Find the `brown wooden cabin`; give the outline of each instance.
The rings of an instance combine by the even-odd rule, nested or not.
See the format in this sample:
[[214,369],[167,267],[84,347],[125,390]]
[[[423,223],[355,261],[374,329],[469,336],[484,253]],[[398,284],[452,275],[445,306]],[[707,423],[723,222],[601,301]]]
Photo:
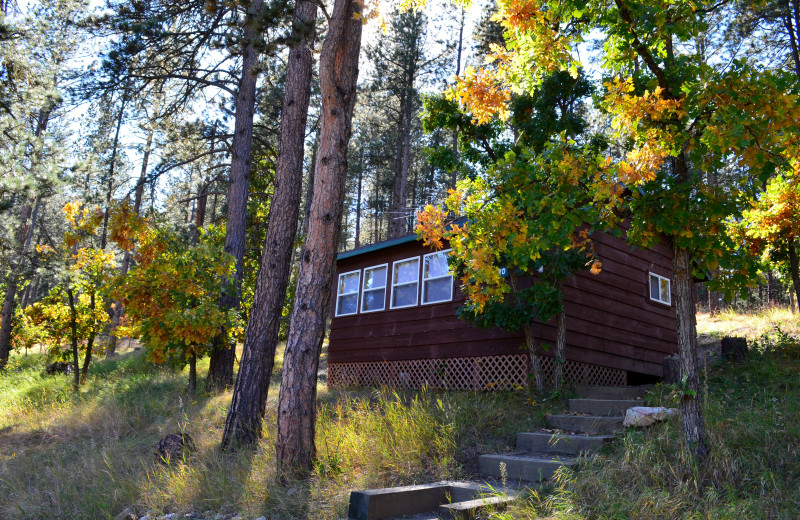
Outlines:
[[[515,388],[525,385],[530,366],[522,333],[473,327],[456,316],[456,309],[465,301],[456,281],[447,274],[446,253],[427,248],[413,234],[338,254],[328,352],[330,386],[386,386],[416,388],[425,384],[437,388],[482,390]],[[662,375],[663,358],[678,351],[674,299],[671,289],[671,250],[661,244],[650,249],[632,249],[624,240],[605,233],[592,235],[603,269],[597,276],[584,271],[572,276],[564,288],[568,323],[565,376],[572,383],[611,385],[639,384],[658,380]],[[555,342],[555,320],[537,325],[539,340],[552,346]],[[553,361],[545,352],[543,366],[546,376],[552,375]]]

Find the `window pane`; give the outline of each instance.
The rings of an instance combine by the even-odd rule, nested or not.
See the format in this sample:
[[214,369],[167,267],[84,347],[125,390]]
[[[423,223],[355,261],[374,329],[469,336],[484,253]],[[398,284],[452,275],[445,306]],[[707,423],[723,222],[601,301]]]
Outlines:
[[397,284],[409,282],[417,281],[419,268],[418,267],[419,259],[413,259],[408,261],[394,264],[394,279],[393,283]]
[[394,287],[392,298],[393,298],[392,305],[394,307],[415,305],[417,301],[417,283]]
[[423,278],[433,278],[448,275],[447,252],[442,252],[425,257]]
[[661,300],[664,302],[670,302],[670,281],[666,279],[660,279],[661,287]]
[[358,292],[358,288],[359,272],[348,274],[340,277],[339,282],[338,294],[353,293]]
[[374,290],[366,291],[364,294],[363,311],[383,310],[385,305],[385,289]]
[[659,280],[656,276],[650,275],[650,297],[655,300],[659,300]]
[[337,315],[354,314],[357,312],[358,294],[349,294],[351,295],[340,296],[337,309],[338,309]]
[[452,277],[438,279],[425,282],[423,286],[423,302],[428,303],[442,301],[448,301],[451,299]]
[[364,281],[364,289],[372,289],[380,287],[385,287],[386,281],[387,267],[381,267],[379,268],[365,270]]

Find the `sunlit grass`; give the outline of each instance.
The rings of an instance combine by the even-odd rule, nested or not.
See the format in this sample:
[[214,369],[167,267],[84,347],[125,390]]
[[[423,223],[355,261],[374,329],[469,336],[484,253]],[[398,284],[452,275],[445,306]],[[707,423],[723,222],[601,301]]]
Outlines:
[[[186,399],[187,373],[150,364],[139,351],[95,363],[86,386],[75,396],[70,376],[42,376],[45,360],[42,355],[13,356],[9,370],[0,377],[0,518],[112,518],[128,506],[140,514],[197,513],[209,517],[238,514],[247,519],[263,515],[271,519],[303,518],[332,519],[345,517],[349,495],[352,489],[410,484],[470,476],[476,469],[476,454],[512,448],[516,431],[540,426],[549,407],[534,403],[524,392],[470,393],[425,391],[351,390],[319,388],[319,417],[317,431],[318,460],[310,479],[287,486],[275,484],[275,436],[279,370],[273,378],[264,425],[265,437],[254,450],[226,454],[218,449],[231,392],[205,394],[202,380],[195,401]],[[167,466],[158,462],[152,447],[161,436],[178,431],[190,433],[198,449],[192,454]],[[208,368],[205,360],[198,369],[202,375]]]
[[788,307],[771,307],[755,311],[743,312],[730,309],[723,310],[713,314],[709,313],[697,313],[697,324],[698,334],[712,335],[717,337],[728,336],[739,336],[753,340],[773,330],[777,327],[786,332],[800,337],[800,314],[793,313]]

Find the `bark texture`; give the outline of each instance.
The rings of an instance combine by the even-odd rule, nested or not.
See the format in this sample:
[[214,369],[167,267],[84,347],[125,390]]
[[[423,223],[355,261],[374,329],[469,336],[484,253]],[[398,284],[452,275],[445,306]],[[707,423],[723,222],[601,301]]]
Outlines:
[[302,188],[304,143],[310,93],[313,60],[312,51],[314,35],[313,31],[318,7],[314,1],[299,1],[295,7],[294,24],[299,38],[289,54],[280,130],[279,151],[276,169],[275,190],[267,227],[267,232],[239,369],[222,439],[223,448],[239,445],[252,445],[261,437],[261,430],[280,327],[281,316],[291,269],[291,258],[297,227]]
[[330,306],[332,282],[344,195],[344,188],[347,169],[347,149],[351,133],[352,117],[355,100],[362,27],[359,2],[355,0],[336,0],[320,59],[320,83],[322,98],[322,121],[307,239],[302,257],[284,362],[283,374],[278,406],[278,423],[276,448],[279,473],[283,475],[306,475],[315,455],[314,445],[317,373],[321,347]]
[[[790,275],[792,279],[793,289],[796,296],[794,299],[798,307],[800,307],[800,264],[798,257],[796,246],[796,240],[790,237],[788,245],[788,251],[790,263]],[[792,305],[793,312],[800,309],[795,309],[795,305]]]
[[529,356],[531,367],[531,374],[533,378],[535,386],[537,392],[542,393],[544,390],[544,382],[542,372],[540,356],[538,355],[538,351],[533,322],[531,322],[523,326],[523,331]]
[[557,315],[557,325],[556,350],[554,362],[553,383],[553,388],[556,392],[561,388],[564,377],[564,364],[566,360],[565,356],[566,346],[566,334],[567,322],[563,299],[563,283],[559,282],[559,292],[562,296],[562,309]]
[[681,377],[686,379],[686,386],[681,405],[684,433],[688,447],[697,461],[702,462],[707,456],[708,452],[705,440],[703,419],[700,398],[700,384],[697,365],[698,350],[693,292],[693,285],[691,275],[691,258],[690,253],[686,248],[674,247],[673,269],[677,324]]
[[[236,98],[236,108],[234,132],[231,149],[232,155],[226,226],[225,251],[231,254],[236,260],[236,271],[233,279],[229,280],[225,291],[220,298],[220,306],[226,309],[237,308],[239,304],[245,244],[247,201],[252,158],[252,140],[256,85],[258,73],[259,50],[257,45],[258,33],[258,18],[263,8],[264,0],[253,0],[247,10],[243,35],[244,41],[248,43],[243,50],[242,73]],[[210,358],[208,385],[212,388],[224,388],[233,384],[233,369],[235,358],[234,346],[228,344],[226,331],[222,331],[215,339]]]

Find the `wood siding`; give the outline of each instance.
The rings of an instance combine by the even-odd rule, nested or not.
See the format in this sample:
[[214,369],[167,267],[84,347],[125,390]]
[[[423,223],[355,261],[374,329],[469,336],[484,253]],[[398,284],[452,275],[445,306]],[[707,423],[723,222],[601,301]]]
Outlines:
[[[649,271],[671,279],[671,251],[661,244],[651,249],[632,249],[623,240],[604,233],[594,234],[596,251],[602,263],[602,271],[597,276],[584,271],[571,277],[565,288],[567,319],[567,359],[661,377],[663,357],[678,350],[674,307],[654,302],[649,297]],[[387,262],[386,310],[332,318],[328,354],[330,363],[485,356],[520,353],[524,343],[521,332],[509,332],[497,328],[483,329],[474,327],[456,317],[456,310],[464,301],[456,280],[452,302],[389,310],[392,262],[432,252],[418,242],[410,242],[342,259],[337,263],[338,273],[361,270]],[[555,320],[537,324],[537,334],[543,342],[552,344],[555,340]]]

